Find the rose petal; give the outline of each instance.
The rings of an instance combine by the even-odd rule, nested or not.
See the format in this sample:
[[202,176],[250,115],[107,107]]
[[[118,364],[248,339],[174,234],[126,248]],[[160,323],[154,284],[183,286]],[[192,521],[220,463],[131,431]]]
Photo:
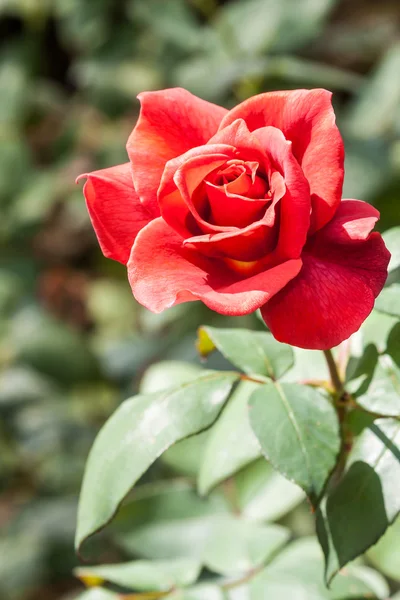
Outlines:
[[310,221],[311,203],[309,185],[292,151],[292,143],[287,141],[282,132],[274,127],[265,127],[255,131],[254,135],[267,150],[271,163],[282,175],[287,189],[281,201],[280,218],[280,226],[278,250],[282,257],[289,258],[298,258],[306,241],[309,229]]
[[335,123],[335,117],[331,102],[331,93],[323,89],[301,90],[265,93],[252,97],[232,109],[223,119],[220,125],[220,131],[240,118],[244,119],[250,132],[270,125],[282,131],[285,138],[293,142],[293,154],[299,162],[310,185],[313,206],[312,225],[313,230],[319,229],[331,219],[340,203],[344,173],[344,151],[342,139]]
[[245,227],[253,222],[261,219],[268,203],[271,201],[271,198],[262,198],[258,199],[248,198],[239,195],[228,191],[228,185],[222,186],[216,186],[206,181],[207,196],[210,202],[211,216],[213,223],[221,226],[231,226],[241,228]]
[[[165,168],[158,193],[158,201],[162,216],[166,222],[184,237],[190,237],[195,233],[190,227],[193,221],[205,231],[222,231],[230,228],[209,224],[200,216],[198,208],[193,201],[192,196],[208,174],[224,164],[234,156],[235,149],[225,145],[207,145],[192,149],[180,156],[168,162]],[[203,189],[203,200],[207,199]]]
[[342,202],[333,220],[323,229],[317,232],[311,239],[302,256],[303,267],[299,275],[280,292],[262,307],[262,316],[276,338],[280,341],[304,348],[325,350],[337,345],[357,331],[372,309],[375,299],[381,290],[387,278],[387,268],[390,256],[379,233],[373,233],[367,236],[376,219],[377,211],[367,203],[350,200]]
[[[280,196],[277,194],[268,207],[262,219],[251,224],[241,229],[235,228],[229,231],[194,236],[184,240],[183,244],[189,248],[196,249],[201,253],[211,257],[229,258],[240,261],[254,261],[269,258],[265,261],[268,265],[283,262],[275,251],[278,239],[279,231],[278,225],[279,205]],[[277,223],[277,227],[273,226]]]
[[254,135],[249,130],[246,123],[242,118],[238,118],[224,128],[219,130],[209,141],[208,143],[212,145],[219,144],[224,144],[235,147],[237,154],[237,158],[247,161],[257,161],[261,166],[266,163],[267,156],[266,155],[265,150]]
[[296,276],[301,267],[301,260],[293,260],[285,262],[274,268],[245,279],[241,279],[221,262],[209,259],[182,247],[180,237],[160,218],[155,220],[142,230],[138,236],[132,250],[128,265],[128,274],[133,293],[138,302],[154,312],[158,313],[169,307],[186,301],[201,300],[211,309],[226,315],[242,315],[251,313],[263,304]]
[[139,94],[141,105],[140,116],[127,144],[127,151],[132,164],[133,179],[135,187],[141,200],[145,205],[156,206],[157,202],[157,192],[165,165],[169,160],[182,154],[191,148],[205,144],[217,130],[222,118],[227,113],[226,109],[198,98],[187,91],[179,88],[173,88],[164,90]]
[[141,203],[133,186],[130,163],[121,165],[81,175],[78,179],[87,178],[83,190],[86,200],[88,211],[103,254],[107,257],[126,264],[129,258],[132,245],[138,232],[154,218],[158,216],[158,213],[151,215]]

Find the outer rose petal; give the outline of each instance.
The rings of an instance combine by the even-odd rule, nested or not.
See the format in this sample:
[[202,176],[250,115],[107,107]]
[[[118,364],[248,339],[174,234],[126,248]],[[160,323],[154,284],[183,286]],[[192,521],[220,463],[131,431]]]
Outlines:
[[270,125],[281,130],[287,139],[293,142],[293,153],[299,162],[310,185],[313,206],[312,225],[313,230],[319,229],[331,219],[340,202],[344,175],[344,147],[339,131],[335,124],[335,117],[331,102],[331,93],[322,89],[264,93],[253,97],[234,107],[221,121],[220,130],[240,118],[244,119],[250,131]]
[[379,233],[368,234],[377,217],[377,211],[366,203],[352,200],[342,202],[334,218],[326,227],[315,234],[306,247],[302,256],[303,267],[299,275],[261,308],[262,316],[276,338],[280,341],[304,348],[324,350],[337,345],[357,331],[372,309],[375,299],[381,290],[387,278],[387,268],[390,256]]
[[130,163],[121,165],[81,175],[78,179],[87,178],[83,190],[86,200],[88,211],[102,251],[105,256],[125,264],[128,261],[132,245],[138,232],[154,218],[158,216],[157,212],[152,216],[140,202],[133,186]]
[[173,88],[159,91],[142,93],[138,96],[141,102],[141,112],[136,125],[128,140],[127,147],[128,154],[132,164],[132,168],[134,185],[141,200],[146,205],[155,206],[157,202],[157,191],[166,162],[182,154],[191,148],[205,144],[216,132],[223,116],[227,113],[226,109],[203,100],[180,88]]
[[242,280],[222,263],[209,259],[182,247],[182,239],[160,218],[155,220],[140,232],[133,247],[128,264],[128,274],[133,293],[138,302],[154,312],[158,313],[171,306],[192,300],[201,300],[210,308],[222,314],[237,316],[252,313],[287,284],[301,270],[301,260],[293,260],[283,263],[272,269]]

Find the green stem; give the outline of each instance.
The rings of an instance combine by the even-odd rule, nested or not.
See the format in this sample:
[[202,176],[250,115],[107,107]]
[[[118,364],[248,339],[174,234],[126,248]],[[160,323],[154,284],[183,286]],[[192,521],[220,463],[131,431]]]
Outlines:
[[325,350],[324,353],[327,363],[331,379],[332,384],[335,390],[338,394],[342,394],[343,390],[343,383],[340,377],[336,363],[331,350]]

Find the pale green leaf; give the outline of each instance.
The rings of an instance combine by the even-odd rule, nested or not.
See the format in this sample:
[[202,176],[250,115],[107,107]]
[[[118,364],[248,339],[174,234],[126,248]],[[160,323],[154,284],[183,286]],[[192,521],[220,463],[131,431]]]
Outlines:
[[213,487],[233,474],[256,458],[261,455],[260,446],[250,426],[248,419],[248,401],[252,393],[260,384],[242,380],[232,395],[218,420],[213,426],[209,432],[204,451],[198,482],[199,493],[205,494]]
[[77,548],[88,537],[108,523],[131,488],[152,463],[169,447],[177,441],[209,427],[216,419],[231,390],[232,386],[237,378],[236,374],[221,372],[205,372],[201,377],[176,388],[148,395],[140,395],[124,402],[104,426],[96,439],[88,459],[80,498],[76,539]]
[[293,364],[293,353],[291,347],[276,341],[270,333],[236,328],[219,329],[212,327],[204,326],[199,329],[198,336],[198,348],[201,355],[206,356],[216,348],[235,366],[248,374],[255,374],[274,379],[281,377]]
[[383,312],[396,317],[400,318],[400,283],[394,283],[388,287],[383,289],[376,301],[375,306],[376,310]]
[[362,139],[384,135],[390,131],[397,117],[400,98],[400,80],[398,76],[400,69],[400,43],[396,43],[389,48],[375,72],[366,82],[352,108],[348,121],[350,133]]
[[250,520],[258,522],[278,520],[298,505],[305,497],[303,490],[298,486],[289,481],[272,468],[264,459],[260,459],[241,471],[235,478],[235,486],[237,501],[242,516]]
[[215,585],[207,584],[202,584],[194,587],[183,590],[178,590],[167,596],[164,600],[225,600],[226,597],[221,589]]
[[168,561],[145,561],[141,560],[118,564],[110,564],[93,567],[79,567],[75,569],[74,574],[85,583],[89,583],[94,580],[99,584],[106,581],[120,586],[129,589],[140,591],[168,591],[176,587],[184,587],[190,585],[196,581],[200,573],[201,567],[200,563],[192,559],[177,559]]
[[400,267],[400,226],[391,228],[383,233],[383,238],[387,247],[391,254],[391,258],[388,269],[390,273]]
[[180,361],[171,361],[158,362],[150,366],[143,375],[140,385],[139,390],[141,394],[148,394],[153,393],[194,380],[201,374],[202,370],[199,366],[191,363]]
[[400,416],[400,371],[387,354],[379,357],[371,382],[366,392],[360,395],[357,399],[358,404],[367,410],[381,415],[397,417]]
[[323,580],[323,555],[314,537],[312,538],[303,538],[293,543],[287,548],[251,582],[251,593],[250,600],[257,600],[261,598],[278,598],[282,600],[359,600],[364,597],[386,599],[389,592],[387,584],[379,574],[369,569],[357,567],[352,565],[347,568],[345,572],[339,574],[328,590]]
[[400,581],[400,520],[398,517],[395,522],[389,527],[384,535],[375,546],[374,546],[368,551],[367,556],[373,565],[388,577],[397,581]]
[[205,566],[212,571],[225,575],[232,575],[243,574],[268,562],[281,547],[288,541],[290,534],[288,530],[278,525],[263,525],[252,523],[226,516],[216,519],[209,536],[203,557]]
[[215,517],[220,517],[227,514],[229,508],[224,496],[217,491],[212,493],[205,498],[198,496],[191,485],[183,481],[161,482],[139,487],[133,494],[133,499],[122,506],[115,519],[112,528],[116,533],[116,541],[127,553],[146,558],[164,560],[177,557],[182,558],[192,557],[197,559],[202,557],[206,542]]

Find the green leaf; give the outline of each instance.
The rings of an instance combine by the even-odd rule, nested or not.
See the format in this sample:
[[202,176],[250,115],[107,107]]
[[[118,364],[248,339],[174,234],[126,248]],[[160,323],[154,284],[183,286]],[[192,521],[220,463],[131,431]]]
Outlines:
[[223,592],[219,587],[213,585],[203,584],[188,589],[182,590],[178,590],[167,596],[164,600],[225,600],[225,596]]
[[397,115],[398,107],[400,100],[400,83],[398,75],[400,68],[400,43],[394,43],[388,50],[375,72],[366,82],[355,102],[349,117],[349,130],[353,135],[362,139],[383,136],[393,128]]
[[145,372],[141,381],[139,389],[140,393],[145,394],[152,393],[185,383],[196,379],[202,371],[201,367],[191,363],[180,361],[171,361],[158,362],[150,366]]
[[360,395],[366,392],[372,380],[378,360],[378,352],[376,346],[370,343],[364,350],[363,354],[358,358],[351,356],[346,369],[345,385],[346,391],[356,396]]
[[397,226],[386,231],[382,234],[386,245],[391,254],[391,258],[388,269],[390,273],[400,267],[400,226]]
[[268,49],[273,48],[280,51],[286,51],[300,46],[317,35],[320,28],[335,0],[321,0],[317,3],[309,0],[288,0],[282,3],[278,3],[273,0],[248,0],[244,2],[237,1],[226,4],[220,9],[216,23],[222,39],[229,45],[239,49],[238,54],[256,55]]
[[371,344],[375,345],[378,349],[378,351],[382,352],[386,351],[387,339],[391,331],[398,321],[395,317],[382,313],[374,309],[369,316],[364,322],[360,330],[360,333],[355,334],[355,337],[359,338],[362,347],[365,347]]
[[[203,370],[199,365],[181,361],[170,360],[156,363],[150,366],[146,371],[141,381],[139,389],[140,393],[151,393],[184,383],[196,379]],[[203,449],[209,434],[207,431],[176,443],[167,450],[162,456],[161,461],[179,473],[196,477],[199,471],[202,459]]]
[[216,348],[235,366],[248,374],[258,374],[273,379],[279,379],[293,364],[293,355],[291,347],[276,341],[270,333],[234,328],[218,329],[213,327],[203,326],[198,330],[198,350],[202,356],[206,356]]
[[140,395],[124,402],[104,426],[97,437],[89,456],[84,477],[79,505],[76,544],[78,549],[84,540],[104,526],[113,517],[119,505],[136,482],[152,463],[169,447],[175,442],[209,427],[214,422],[227,398],[237,377],[235,373],[205,372],[203,376],[176,388],[148,395]]
[[389,592],[386,582],[379,574],[368,568],[350,565],[345,572],[339,574],[328,590],[323,581],[323,555],[314,537],[312,538],[303,538],[293,543],[279,554],[277,558],[258,575],[254,579],[251,585],[251,591],[250,600],[257,600],[261,598],[279,598],[279,600],[347,600],[371,597],[386,599]]
[[248,419],[248,400],[253,392],[260,384],[242,380],[232,395],[218,420],[211,429],[206,443],[198,480],[198,489],[201,494],[206,494],[214,486],[231,476],[244,466],[261,455],[260,445],[251,428]]
[[206,430],[198,434],[182,440],[169,448],[161,457],[161,461],[176,472],[190,477],[197,478],[203,461],[204,451],[210,435],[210,430]]
[[244,570],[258,564],[266,562],[275,550],[286,542],[289,530],[279,526],[264,526],[239,519],[228,513],[226,504],[222,504],[222,497],[217,493],[213,493],[205,499],[199,498],[187,484],[179,483],[168,487],[152,486],[143,486],[149,491],[137,489],[138,498],[122,508],[115,521],[113,528],[118,531],[116,538],[118,543],[128,552],[138,554],[149,559],[164,560],[174,558],[194,558],[212,570],[226,574]]
[[400,318],[400,283],[393,283],[390,287],[384,288],[378,297],[376,301],[375,306],[376,310],[383,312],[396,317]]
[[75,330],[35,309],[27,308],[18,313],[12,322],[11,343],[16,356],[19,361],[65,384],[89,380],[98,378],[98,366],[94,356],[91,352],[85,339]]
[[250,520],[259,522],[268,521],[274,521],[280,519],[298,505],[305,497],[302,489],[286,479],[271,467],[272,466],[263,459],[259,459],[241,471],[235,478],[235,486],[238,505],[242,516]]
[[117,594],[105,589],[99,587],[95,587],[80,594],[75,600],[119,600],[120,596]]
[[263,525],[250,523],[230,516],[216,518],[208,538],[203,557],[205,566],[212,571],[224,575],[237,575],[237,573],[245,573],[268,562],[272,557],[289,539],[290,533],[287,529],[277,525]]
[[201,567],[200,563],[192,559],[176,559],[168,561],[133,561],[128,563],[104,565],[93,567],[79,567],[75,569],[74,573],[82,582],[90,585],[92,581],[98,585],[106,581],[123,587],[129,589],[140,591],[168,591],[176,587],[184,587],[193,584],[197,579],[200,573]]
[[217,491],[212,493],[206,498],[200,498],[189,483],[181,481],[173,482],[160,482],[156,484],[147,484],[136,489],[133,494],[133,499],[122,506],[112,525],[112,529],[115,533],[116,540],[126,553],[146,558],[163,560],[178,557],[186,558],[190,557],[197,558],[202,556],[204,545],[207,539],[209,529],[212,525],[214,517],[227,514],[229,509],[226,499]]
[[[398,366],[400,367],[400,322],[394,326],[389,335],[387,342],[387,352]],[[400,385],[398,388],[400,394]]]
[[378,569],[388,577],[397,581],[400,581],[400,520],[398,517],[392,526],[389,527],[384,535],[375,546],[374,546],[368,551],[367,556],[370,562]]
[[400,371],[393,362],[389,356],[385,355],[379,357],[378,361],[369,386],[366,392],[360,395],[357,399],[358,404],[367,410],[381,415],[397,417],[400,416]]
[[317,514],[317,534],[325,555],[326,563],[326,577],[329,582],[340,568],[363,553],[371,546],[376,543],[396,517],[400,509],[400,422],[389,418],[376,420],[370,427],[361,434],[351,454],[344,476],[325,498]]
[[301,348],[293,347],[294,359],[294,366],[282,377],[282,381],[289,382],[300,382],[310,380],[322,380],[329,381],[329,372],[327,366],[326,361],[322,352],[317,352],[314,350],[306,350]]
[[313,504],[317,504],[325,486],[326,482],[336,463],[340,446],[339,427],[335,410],[325,396],[313,388],[292,384],[275,384],[271,382],[264,385],[254,392],[250,400],[250,423],[261,445],[262,451],[274,468],[287,478],[301,487],[307,494]]

